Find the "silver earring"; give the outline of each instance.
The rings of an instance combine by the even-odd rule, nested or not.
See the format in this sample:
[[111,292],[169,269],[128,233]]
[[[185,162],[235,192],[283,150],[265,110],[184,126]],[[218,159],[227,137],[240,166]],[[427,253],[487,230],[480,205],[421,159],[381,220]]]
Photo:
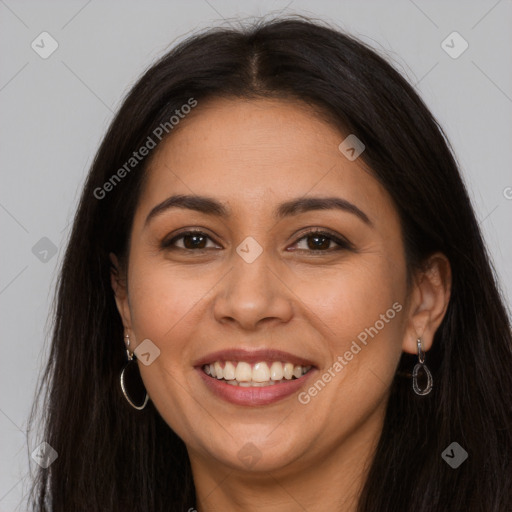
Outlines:
[[[432,389],[433,385],[433,380],[432,375],[428,368],[425,364],[425,354],[422,349],[421,343],[421,339],[419,338],[417,339],[418,351],[418,362],[415,366],[412,373],[413,389],[416,394],[421,395],[426,395],[430,393]],[[421,390],[418,385],[418,374],[422,369],[427,378],[427,384],[425,389]]]
[[125,398],[132,407],[138,410],[144,409],[148,403],[149,397],[143,383],[136,361],[134,353],[130,353],[129,348],[130,340],[129,335],[125,335],[126,340],[126,349],[128,361],[123,368],[120,375],[120,383],[122,392]]

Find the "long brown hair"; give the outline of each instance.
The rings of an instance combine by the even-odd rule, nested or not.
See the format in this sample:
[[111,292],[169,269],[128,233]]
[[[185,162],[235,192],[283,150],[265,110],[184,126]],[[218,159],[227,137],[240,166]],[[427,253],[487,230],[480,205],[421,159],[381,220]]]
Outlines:
[[[37,401],[43,396],[44,428],[43,439],[59,453],[56,462],[33,477],[32,510],[62,512],[187,510],[195,505],[194,484],[185,445],[162,419],[151,402],[142,413],[131,408],[120,394],[118,378],[125,359],[123,329],[110,284],[110,251],[126,259],[131,226],[147,165],[146,159],[119,181],[103,199],[97,192],[163,122],[192,97],[199,102],[215,96],[290,98],[308,102],[365,143],[366,149],[361,157],[393,198],[402,221],[408,269],[416,268],[431,253],[441,250],[449,259],[453,274],[452,294],[446,315],[437,333],[427,359],[436,383],[429,397],[418,397],[411,392],[410,381],[397,376],[392,386],[383,432],[359,504],[359,512],[458,512],[502,512],[512,509],[512,344],[509,322],[475,215],[450,147],[440,127],[413,88],[386,61],[365,44],[324,23],[296,17],[257,22],[242,29],[216,28],[188,37],[151,67],[131,90],[107,131],[87,177],[60,273],[56,301],[51,349],[31,419],[35,423]],[[440,457],[443,450],[455,440],[469,453],[468,460],[454,470]],[[403,355],[399,370],[410,371],[414,357]]]

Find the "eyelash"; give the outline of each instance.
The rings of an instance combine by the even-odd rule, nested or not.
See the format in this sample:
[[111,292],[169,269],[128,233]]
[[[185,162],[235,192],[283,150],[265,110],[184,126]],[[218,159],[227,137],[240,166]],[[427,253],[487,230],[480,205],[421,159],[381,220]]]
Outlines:
[[[315,229],[302,234],[295,242],[294,245],[310,236],[316,235],[324,237],[336,243],[339,247],[332,249],[324,249],[326,250],[319,249],[315,250],[301,249],[296,249],[299,251],[313,253],[317,254],[322,253],[328,253],[340,250],[354,250],[353,246],[348,241],[331,234],[330,232],[317,229]],[[206,237],[212,240],[210,236],[199,230],[190,230],[178,234],[168,241],[163,241],[161,245],[161,249],[172,250],[177,250],[197,252],[201,253],[208,250],[208,248],[196,249],[190,249],[173,246],[176,241],[188,236],[198,235]]]

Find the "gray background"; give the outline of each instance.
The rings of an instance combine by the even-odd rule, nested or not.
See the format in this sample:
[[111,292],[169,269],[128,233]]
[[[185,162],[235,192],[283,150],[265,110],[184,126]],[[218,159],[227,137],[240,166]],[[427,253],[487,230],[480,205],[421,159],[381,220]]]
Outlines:
[[[278,1],[194,0],[170,2],[84,1],[47,2],[0,0],[0,45],[2,56],[0,71],[0,137],[1,157],[0,222],[2,236],[0,276],[1,346],[0,403],[0,512],[26,509],[22,502],[28,483],[27,471],[36,467],[29,455],[43,439],[26,435],[26,422],[38,375],[48,347],[48,314],[57,274],[84,177],[113,113],[137,77],[167,48],[195,30],[236,18],[282,12],[304,14],[334,22],[386,54],[416,87],[445,130],[455,150],[509,305],[512,294],[512,238],[510,229],[512,213],[512,58],[512,1],[501,0],[436,2],[423,0],[380,1]],[[30,46],[44,30],[50,33],[60,46],[48,59],[42,59]],[[455,30],[470,44],[467,50],[455,60],[446,53],[440,44]]]

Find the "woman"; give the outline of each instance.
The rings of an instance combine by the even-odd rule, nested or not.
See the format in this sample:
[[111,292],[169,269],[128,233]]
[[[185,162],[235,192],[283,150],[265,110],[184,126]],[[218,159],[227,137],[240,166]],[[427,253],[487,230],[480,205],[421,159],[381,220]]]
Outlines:
[[132,89],[107,132],[85,184],[60,276],[51,353],[45,373],[48,386],[44,440],[59,455],[34,482],[34,510],[72,511],[257,510],[429,511],[503,511],[512,509],[511,338],[506,313],[471,204],[444,134],[415,91],[388,63],[362,43],[324,24],[296,17],[258,23],[244,30],[216,29],[188,38],[151,67]]

